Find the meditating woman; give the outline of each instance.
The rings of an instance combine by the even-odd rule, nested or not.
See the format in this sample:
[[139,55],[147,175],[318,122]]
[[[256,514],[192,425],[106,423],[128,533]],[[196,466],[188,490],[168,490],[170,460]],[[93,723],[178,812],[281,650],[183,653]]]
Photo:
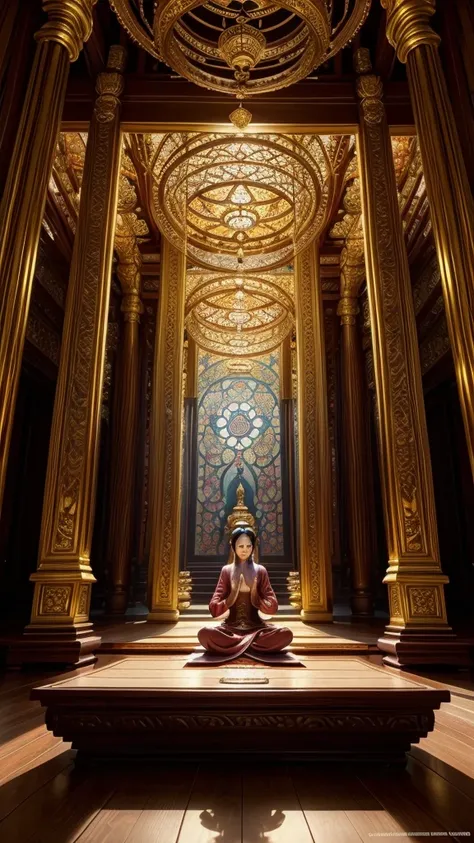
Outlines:
[[220,618],[228,612],[226,619],[218,627],[205,627],[198,632],[199,643],[210,653],[222,656],[219,661],[225,662],[246,654],[260,661],[265,661],[265,654],[278,652],[291,643],[293,635],[289,629],[276,627],[266,623],[259,616],[258,611],[271,616],[278,610],[278,603],[265,567],[254,562],[253,554],[256,538],[252,529],[248,527],[238,527],[231,533],[231,546],[234,552],[234,562],[222,568],[217,586],[209,605],[209,609],[214,618]]

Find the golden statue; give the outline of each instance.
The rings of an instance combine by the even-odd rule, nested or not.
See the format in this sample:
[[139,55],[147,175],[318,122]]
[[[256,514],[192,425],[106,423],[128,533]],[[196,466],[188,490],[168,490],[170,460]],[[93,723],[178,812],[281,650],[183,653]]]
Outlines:
[[[230,537],[235,529],[239,527],[244,528],[250,527],[257,538],[257,523],[255,518],[245,504],[245,491],[241,482],[236,491],[237,502],[227,519],[226,526],[226,534]],[[258,547],[258,537],[256,540],[254,554],[255,561],[258,563],[259,556]],[[229,549],[228,564],[232,564],[234,557],[234,552],[229,544]]]

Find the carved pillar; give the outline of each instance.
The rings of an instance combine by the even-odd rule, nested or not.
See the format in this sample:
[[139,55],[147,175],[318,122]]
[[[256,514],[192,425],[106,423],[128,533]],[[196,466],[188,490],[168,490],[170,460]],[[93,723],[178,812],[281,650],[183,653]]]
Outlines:
[[331,539],[331,467],[330,463],[324,330],[321,286],[319,272],[319,257],[317,245],[313,244],[297,256],[295,263],[295,292],[298,392],[297,407],[298,413],[299,545],[303,620],[319,622],[332,620]]
[[298,560],[296,547],[297,533],[296,503],[295,496],[296,481],[295,462],[296,453],[295,446],[295,432],[294,428],[295,402],[293,396],[291,344],[292,338],[290,333],[281,344],[280,359],[280,395],[282,434],[282,450],[284,457],[282,465],[284,482],[286,487],[287,509],[288,538],[284,542],[288,544],[290,555],[288,562],[292,569],[297,568]]
[[198,348],[193,338],[188,335],[184,365],[185,381],[183,417],[183,452],[182,485],[181,531],[180,548],[180,569],[185,570],[187,566],[190,541],[193,532],[195,517],[195,510],[193,513],[193,498],[192,493],[195,467],[197,410],[198,368]]
[[380,457],[389,561],[385,582],[389,591],[390,623],[378,645],[387,654],[384,661],[395,666],[451,661],[456,658],[454,637],[447,623],[444,590],[447,580],[440,567],[433,487],[416,330],[408,262],[399,208],[390,138],[382,98],[382,84],[377,76],[372,75],[368,50],[359,50],[356,56],[356,68],[361,75],[357,81],[357,91],[360,98],[360,122],[359,145],[367,275],[378,415]]
[[186,260],[184,255],[163,238],[162,247],[158,321],[156,332],[150,446],[150,507],[149,514],[151,529],[149,588],[149,610],[148,620],[166,623],[178,620],[178,583],[181,503],[180,496],[182,453],[182,389]]
[[107,564],[109,585],[106,607],[109,614],[124,614],[127,609],[130,585],[135,504],[135,480],[136,476],[140,382],[140,335],[139,330],[140,318],[143,308],[140,297],[141,279],[141,255],[134,238],[122,238],[117,236],[115,241],[118,257],[117,274],[122,290],[121,311],[123,315],[120,347],[116,377],[117,396],[114,405],[111,454],[111,480],[109,526],[107,550]]
[[95,0],[43,0],[43,6],[48,15],[48,20],[35,36],[38,43],[14,151],[0,208],[0,509],[2,501],[15,406],[37,250],[47,191],[64,101],[70,60],[76,61],[84,41],[90,36],[92,24],[92,7]]
[[474,204],[438,50],[440,38],[429,25],[429,20],[435,11],[435,0],[382,0],[387,12],[387,37],[395,48],[399,59],[406,63],[415,120],[422,159],[434,236],[438,256],[450,341],[455,365],[457,382],[472,470],[474,475]]
[[110,49],[107,71],[99,75],[96,86],[98,94],[88,136],[78,222],[75,238],[68,288],[44,499],[38,571],[30,577],[35,584],[31,622],[25,631],[19,651],[12,654],[10,661],[84,664],[94,660],[93,652],[100,643],[88,619],[92,584],[95,580],[90,565],[90,552],[94,514],[103,374],[120,162],[120,95],[123,89],[124,49],[116,45]]
[[341,298],[337,309],[341,319],[343,431],[344,479],[352,587],[351,602],[352,613],[356,616],[367,616],[373,613],[372,577],[374,568],[373,508],[371,504],[370,453],[366,387],[362,346],[357,321],[359,310],[358,296],[365,277],[365,267],[362,241],[348,242],[341,256]]

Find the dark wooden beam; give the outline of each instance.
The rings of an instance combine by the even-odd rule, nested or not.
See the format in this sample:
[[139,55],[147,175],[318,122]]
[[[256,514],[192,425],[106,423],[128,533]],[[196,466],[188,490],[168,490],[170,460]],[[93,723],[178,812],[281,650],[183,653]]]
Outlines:
[[397,60],[395,50],[388,41],[386,34],[386,13],[383,9],[380,19],[375,50],[374,71],[382,78],[384,82],[388,82],[391,77]]
[[[93,10],[93,29],[90,38],[84,43],[84,56],[88,72],[92,79],[95,80],[98,74],[103,71],[107,61],[108,46],[107,29],[107,22],[104,18],[104,9],[103,4],[97,4]],[[107,4],[107,6],[106,12],[111,12]]]
[[[131,74],[126,77],[126,85],[123,97],[122,122],[128,131],[138,131],[160,125],[194,125],[216,130],[217,126],[230,126],[229,115],[236,103],[232,98],[197,87],[181,79],[172,80]],[[317,127],[320,132],[335,130],[350,133],[358,124],[358,105],[352,80],[335,82],[306,80],[286,90],[251,99],[246,104],[253,113],[253,123],[266,126],[283,125],[289,127]],[[70,79],[64,113],[64,122],[71,126],[83,125],[89,121],[93,104],[94,90],[90,80]],[[390,125],[399,129],[414,125],[407,82],[387,83],[385,90],[385,101]]]

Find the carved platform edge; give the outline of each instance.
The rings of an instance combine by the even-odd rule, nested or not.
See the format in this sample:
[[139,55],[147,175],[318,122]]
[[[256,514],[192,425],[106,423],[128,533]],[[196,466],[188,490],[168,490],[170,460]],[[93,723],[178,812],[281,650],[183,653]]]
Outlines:
[[232,741],[234,755],[291,760],[299,759],[372,761],[403,763],[410,746],[434,728],[434,715],[429,706],[419,711],[335,711],[330,709],[322,711],[300,710],[245,710],[234,711],[211,710],[200,713],[176,710],[166,713],[146,707],[111,711],[103,701],[91,711],[86,704],[71,711],[61,705],[48,708],[46,721],[49,729],[72,744],[79,752],[79,758],[86,760],[150,756],[192,758],[205,756],[211,758],[225,757],[228,751],[228,741]]
[[393,711],[381,713],[370,711],[331,712],[327,711],[317,712],[305,711],[301,712],[243,711],[225,712],[217,710],[200,713],[183,712],[165,713],[152,710],[112,711],[108,708],[101,711],[76,710],[72,712],[53,709],[47,716],[47,725],[55,735],[71,735],[76,732],[92,732],[96,735],[120,731],[121,737],[123,733],[196,732],[222,730],[236,732],[243,730],[273,731],[278,730],[309,733],[352,733],[357,735],[373,732],[414,734],[418,736],[425,735],[434,727],[434,715],[432,711],[419,712]]

